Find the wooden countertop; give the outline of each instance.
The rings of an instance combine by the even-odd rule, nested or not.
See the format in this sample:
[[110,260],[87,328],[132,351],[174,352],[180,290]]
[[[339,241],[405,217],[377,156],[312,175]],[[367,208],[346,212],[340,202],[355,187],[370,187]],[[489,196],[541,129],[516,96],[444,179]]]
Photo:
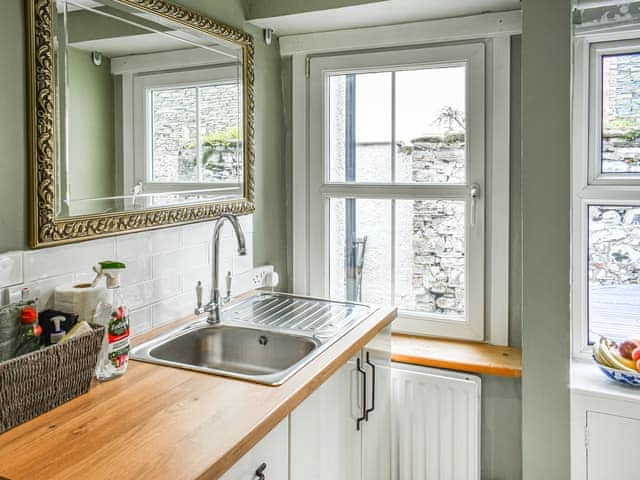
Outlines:
[[401,334],[392,334],[392,361],[397,362],[476,373],[518,378],[522,376],[521,350],[511,347],[505,347],[473,342],[414,336]]
[[112,381],[98,384],[87,393],[41,416],[0,435],[0,476],[13,480],[56,479],[170,479],[217,478],[238,460],[321,384],[396,317],[396,309],[380,308],[282,385],[273,387],[212,375],[132,361],[125,376]]

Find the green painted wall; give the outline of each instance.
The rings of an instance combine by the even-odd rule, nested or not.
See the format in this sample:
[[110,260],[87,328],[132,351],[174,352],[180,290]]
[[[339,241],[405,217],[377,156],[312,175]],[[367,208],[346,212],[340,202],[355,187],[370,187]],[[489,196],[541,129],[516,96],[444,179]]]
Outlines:
[[522,478],[521,401],[521,381],[517,379],[487,375],[482,375],[481,443],[482,449],[481,464],[483,480],[518,480]]
[[570,334],[569,296],[570,274],[570,103],[571,81],[571,0],[523,0],[522,81],[522,217],[523,301],[522,310],[523,374],[522,395],[523,479],[566,480],[570,478],[569,390]]
[[247,0],[247,19],[256,19],[303,13],[318,10],[325,10],[370,3],[381,3],[380,0],[324,0],[320,1],[308,0]]
[[[482,375],[482,479],[491,480],[516,480],[522,477],[521,383],[519,379]],[[521,137],[521,71],[521,36],[515,36],[511,38],[510,118],[510,267],[509,318],[509,344],[516,347],[521,347],[521,243],[521,187],[520,183],[521,157],[520,141]]]
[[521,316],[522,304],[522,216],[521,162],[521,118],[522,114],[521,105],[521,62],[522,38],[520,34],[511,38],[510,89],[511,93],[510,112],[510,211],[509,225],[510,227],[509,278],[509,345],[520,348],[522,344]]
[[28,217],[27,200],[27,164],[26,103],[26,53],[24,19],[24,8],[22,0],[3,1],[0,21],[0,194],[0,251],[27,247]]
[[[522,478],[522,442],[521,413],[522,397],[521,380],[487,375],[482,375],[482,480],[516,480]],[[521,234],[521,187],[520,182],[521,160],[521,70],[521,36],[514,36],[511,41],[510,122],[510,249],[509,340],[511,346],[520,347],[521,343]]]
[[[68,101],[69,134],[68,161],[69,168],[68,179],[70,186],[71,200],[115,196],[115,139],[114,110],[115,106],[114,89],[109,58],[103,56],[103,63],[99,66],[94,65],[90,52],[73,48],[67,48],[67,69],[69,77],[69,89],[73,92]],[[91,204],[92,211],[98,210],[102,211],[113,206],[113,201],[104,201],[97,205]]]
[[[242,0],[229,0],[222,2],[212,2],[208,0],[177,0],[182,4],[253,34],[256,39],[256,202],[257,206],[254,225],[254,254],[256,264],[271,263],[281,274],[281,288],[286,289],[288,285],[286,253],[286,229],[283,211],[285,200],[284,162],[282,132],[283,117],[282,113],[279,48],[276,41],[268,48],[261,40],[260,32],[245,23],[244,4]],[[0,18],[0,142],[2,153],[0,160],[0,195],[3,200],[0,204],[0,251],[28,248],[27,172],[26,73],[25,15],[24,0],[4,0],[3,13]]]

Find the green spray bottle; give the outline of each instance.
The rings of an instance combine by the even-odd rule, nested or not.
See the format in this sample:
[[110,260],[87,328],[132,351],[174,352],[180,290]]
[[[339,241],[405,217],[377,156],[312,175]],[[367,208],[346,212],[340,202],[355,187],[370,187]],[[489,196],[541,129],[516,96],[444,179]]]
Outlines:
[[125,304],[120,291],[120,274],[126,267],[124,263],[112,261],[103,261],[92,267],[97,275],[92,284],[94,288],[102,278],[106,278],[106,287],[112,294],[111,303],[101,301],[97,306],[93,322],[105,327],[106,331],[96,367],[96,376],[98,380],[105,381],[123,375],[126,371],[128,363],[130,346],[129,341],[130,328],[129,321],[129,311]]

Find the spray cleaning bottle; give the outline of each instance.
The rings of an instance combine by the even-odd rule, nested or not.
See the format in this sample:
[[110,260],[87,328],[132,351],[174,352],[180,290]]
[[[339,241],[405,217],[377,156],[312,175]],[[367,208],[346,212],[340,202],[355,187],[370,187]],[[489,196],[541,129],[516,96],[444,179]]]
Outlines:
[[111,261],[103,261],[92,267],[97,275],[93,282],[92,287],[96,286],[103,276],[106,280],[106,288],[112,292],[112,303],[101,302],[97,305],[93,323],[105,326],[106,332],[96,368],[96,376],[98,380],[105,381],[122,375],[126,372],[129,355],[129,336],[130,330],[128,309],[125,305],[120,290],[120,273],[126,268],[124,263]]

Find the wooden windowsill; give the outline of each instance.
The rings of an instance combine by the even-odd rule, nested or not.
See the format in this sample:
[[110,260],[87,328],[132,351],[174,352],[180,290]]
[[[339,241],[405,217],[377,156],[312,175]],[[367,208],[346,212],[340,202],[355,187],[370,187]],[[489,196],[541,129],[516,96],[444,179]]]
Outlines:
[[521,350],[513,347],[505,347],[467,341],[414,336],[402,334],[393,334],[392,341],[392,361],[417,365],[475,373],[518,378],[522,377]]

